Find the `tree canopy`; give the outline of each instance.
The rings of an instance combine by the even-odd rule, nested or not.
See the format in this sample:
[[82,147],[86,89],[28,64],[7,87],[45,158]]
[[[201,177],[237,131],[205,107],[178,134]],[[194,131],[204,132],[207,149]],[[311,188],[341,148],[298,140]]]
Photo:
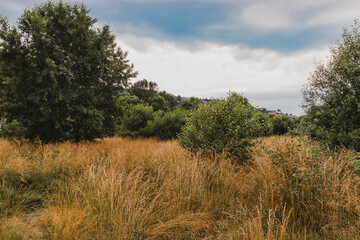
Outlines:
[[115,38],[108,25],[98,28],[94,26],[97,20],[89,16],[89,11],[84,4],[74,3],[65,3],[61,1],[56,3],[48,2],[30,9],[25,10],[18,20],[16,26],[10,26],[4,17],[0,17],[0,111],[9,123],[16,120],[24,130],[22,137],[32,140],[39,139],[45,142],[53,142],[67,140],[89,140],[106,135],[114,134],[116,127],[117,100],[115,96],[117,92],[128,85],[130,79],[137,74],[127,59],[127,53],[118,48],[115,42]]
[[343,42],[339,43],[331,49],[331,56],[326,64],[322,63],[317,64],[314,71],[309,78],[309,82],[303,90],[304,100],[302,105],[307,114],[306,119],[309,133],[314,137],[327,140],[330,144],[334,145],[343,144],[354,148],[360,152],[360,30],[359,22],[357,20],[351,29],[345,29],[343,35]]

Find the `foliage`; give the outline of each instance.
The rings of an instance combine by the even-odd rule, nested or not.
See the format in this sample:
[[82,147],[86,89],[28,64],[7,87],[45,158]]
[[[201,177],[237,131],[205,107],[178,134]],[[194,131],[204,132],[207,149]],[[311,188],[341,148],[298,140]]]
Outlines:
[[186,119],[185,118],[186,112],[180,109],[177,109],[177,110],[166,112],[159,111],[155,113],[154,114],[154,119],[149,121],[147,126],[146,129],[146,135],[149,136],[154,136],[162,140],[164,140],[175,139],[180,132],[181,131],[181,127],[186,123]]
[[360,152],[360,67],[359,63],[360,57],[360,29],[359,22],[357,20],[350,30],[346,29],[343,34],[343,42],[338,44],[331,49],[331,56],[326,64],[321,63],[317,64],[314,71],[310,77],[308,83],[303,91],[304,98],[303,105],[307,115],[306,120],[310,129],[306,132],[311,132],[312,136],[326,141],[333,145],[343,144],[354,148]]
[[129,89],[128,89],[130,94],[133,95],[137,96],[140,99],[148,103],[150,103],[151,99],[158,93],[158,87],[157,83],[143,79],[144,80],[140,80],[131,85]]
[[205,153],[210,153],[215,152],[219,153],[226,151],[228,155],[239,161],[245,160],[249,157],[248,148],[251,144],[251,139],[260,134],[261,129],[259,123],[254,119],[255,110],[252,108],[247,99],[235,93],[231,93],[226,100],[214,100],[205,105],[201,105],[191,113],[179,137],[179,141],[180,145],[193,152],[201,150]]
[[127,108],[121,120],[121,123],[119,127],[118,134],[120,136],[129,136],[134,137],[141,136],[145,136],[145,129],[149,121],[153,119],[153,109],[151,106],[147,106],[143,104],[138,104],[136,105],[132,105]]
[[179,107],[179,102],[177,97],[176,97],[172,94],[168,93],[165,91],[161,91],[157,94],[159,95],[163,97],[164,97],[165,100],[168,104],[170,108],[170,110],[174,110],[178,105]]
[[26,131],[26,130],[22,124],[16,120],[13,120],[13,121],[6,124],[0,132],[1,135],[0,136],[3,137],[10,139],[14,139],[21,140],[24,135]]
[[183,101],[182,101],[180,106],[185,110],[191,110],[196,109],[201,105],[204,103],[201,101],[201,99],[195,97],[191,97],[189,100]]
[[160,110],[164,111],[168,111],[170,107],[169,103],[167,102],[163,96],[159,95],[155,95],[155,96],[151,98],[150,103],[151,106],[153,107],[154,111],[158,111]]
[[294,126],[294,121],[291,117],[284,115],[275,115],[277,116],[272,116],[270,119],[271,133],[274,135],[283,135],[289,132]]
[[271,131],[270,120],[270,116],[269,114],[258,111],[256,111],[254,115],[254,117],[255,121],[259,123],[260,129],[260,131],[259,135],[262,136],[270,136],[272,132]]
[[16,119],[26,130],[22,137],[32,140],[39,139],[45,142],[52,142],[68,140],[90,140],[95,138],[113,134],[116,129],[117,99],[114,97],[118,91],[127,85],[130,78],[135,77],[136,73],[126,59],[127,53],[116,47],[115,36],[111,34],[110,28],[106,25],[101,28],[95,28],[96,19],[91,18],[84,4],[74,4],[61,2],[48,2],[30,9],[25,10],[19,19],[16,26],[10,27],[5,19],[1,18],[0,39],[0,110],[9,123]]

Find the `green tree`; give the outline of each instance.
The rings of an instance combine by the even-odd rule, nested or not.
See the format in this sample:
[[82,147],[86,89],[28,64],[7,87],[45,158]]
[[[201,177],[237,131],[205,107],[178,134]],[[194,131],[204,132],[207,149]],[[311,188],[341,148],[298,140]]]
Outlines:
[[332,145],[342,144],[353,147],[360,152],[360,55],[360,30],[359,22],[356,21],[351,30],[345,29],[343,35],[343,42],[339,43],[331,49],[331,56],[326,64],[322,63],[317,64],[314,71],[311,75],[308,83],[303,90],[304,101],[302,105],[307,115],[306,119],[307,125],[312,128],[308,131],[314,137],[328,141]]
[[255,111],[250,104],[247,99],[235,93],[231,93],[226,100],[214,100],[205,105],[201,105],[191,113],[179,136],[179,144],[193,152],[200,150],[209,153],[227,151],[228,155],[239,161],[243,161],[249,157],[248,147],[251,146],[251,142],[252,138],[261,134],[261,128],[259,123],[255,118]]
[[162,110],[163,111],[168,111],[170,108],[170,106],[168,102],[167,102],[163,96],[159,95],[155,95],[155,96],[151,98],[150,105],[153,107],[154,111]]
[[145,132],[146,136],[153,137],[151,136],[157,137],[162,140],[175,139],[181,131],[181,127],[186,123],[186,111],[179,108],[173,111],[166,112],[160,111],[154,113],[154,119],[150,120],[147,125]]
[[147,106],[143,104],[139,104],[130,106],[128,107],[123,117],[122,118],[118,133],[119,136],[129,136],[133,137],[142,136],[146,136],[146,129],[148,122],[154,118],[153,113],[153,109],[151,106]]
[[170,109],[170,110],[174,110],[178,105],[179,107],[179,102],[177,97],[171,94],[166,92],[167,91],[160,91],[158,94],[163,97],[166,101],[167,102],[168,102]]
[[182,101],[180,107],[184,109],[185,110],[191,110],[196,109],[201,105],[203,104],[202,100],[198,98],[194,97],[192,97],[188,100]]
[[53,142],[67,140],[90,140],[95,138],[113,134],[116,128],[117,100],[115,96],[118,91],[127,85],[130,78],[135,77],[136,73],[126,59],[127,53],[116,46],[115,36],[111,34],[110,27],[106,25],[99,29],[94,26],[97,20],[89,16],[89,11],[84,4],[60,2],[55,3],[49,2],[24,11],[18,20],[17,25],[11,27],[4,18],[0,18],[1,27],[0,32],[0,101],[0,110],[9,123],[15,120],[25,129],[23,137],[32,140],[39,139],[45,142]]
[[270,119],[270,125],[271,133],[274,135],[283,135],[287,133],[292,129],[294,125],[294,121],[291,117],[284,115],[275,115],[277,116],[272,116]]
[[143,79],[144,80],[140,80],[131,85],[131,86],[129,89],[129,93],[138,97],[142,100],[148,103],[150,103],[152,97],[154,97],[158,92],[158,87],[157,83]]

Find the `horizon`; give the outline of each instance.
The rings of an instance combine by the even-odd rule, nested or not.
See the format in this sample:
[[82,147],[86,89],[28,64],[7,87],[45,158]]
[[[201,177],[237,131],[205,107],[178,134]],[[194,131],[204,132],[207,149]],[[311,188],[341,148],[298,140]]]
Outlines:
[[[360,14],[360,2],[349,0],[344,2],[320,0],[315,3],[311,1],[294,2],[287,0],[258,1],[180,0],[138,0],[134,1],[126,0],[117,1],[111,0],[99,2],[92,0],[84,0],[85,4],[90,11],[90,16],[98,19],[97,27],[108,24],[116,37],[118,46],[129,53],[128,58],[140,75],[133,82],[144,78],[157,83],[160,89],[176,95],[187,97],[212,98],[226,97],[229,91],[235,91],[244,95],[253,105],[270,109],[280,109],[287,114],[302,115],[300,105],[302,98],[301,90],[314,68],[314,61],[325,61],[330,54],[329,48],[339,41],[344,28],[349,28]],[[23,0],[10,2],[1,0],[0,14],[8,18],[10,23],[14,23],[24,9],[46,2],[35,0],[27,1]]]

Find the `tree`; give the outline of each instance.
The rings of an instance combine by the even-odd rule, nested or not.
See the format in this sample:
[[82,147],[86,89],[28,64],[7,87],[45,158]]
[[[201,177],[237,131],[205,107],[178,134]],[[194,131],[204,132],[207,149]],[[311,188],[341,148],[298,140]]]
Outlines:
[[97,20],[89,16],[89,11],[84,4],[60,2],[55,3],[49,2],[24,11],[18,20],[17,25],[11,27],[4,18],[0,18],[1,27],[0,34],[0,110],[8,122],[17,121],[25,131],[23,137],[31,140],[39,139],[45,142],[52,142],[68,140],[89,140],[106,135],[114,134],[116,127],[117,99],[115,95],[121,89],[128,85],[129,79],[138,75],[126,59],[127,53],[116,46],[115,36],[111,34],[110,27],[106,25],[99,29],[94,26]]
[[154,97],[158,92],[158,87],[157,83],[144,79],[136,82],[129,88],[129,93],[138,97],[148,103],[150,103],[152,97]]
[[251,141],[253,137],[260,135],[261,131],[260,123],[255,120],[255,111],[252,107],[247,99],[235,93],[231,93],[226,100],[214,100],[205,105],[203,104],[196,109],[192,111],[179,136],[179,141],[180,145],[193,152],[202,151],[205,153],[211,153],[215,152],[220,153],[226,150],[229,156],[237,160],[235,161],[243,161],[249,157],[249,152],[248,147],[251,146]]
[[308,132],[314,137],[328,141],[332,145],[336,145],[343,144],[354,148],[360,152],[360,30],[359,21],[356,21],[351,30],[345,29],[343,35],[343,42],[338,44],[331,49],[331,55],[327,63],[318,63],[310,77],[309,82],[303,90],[303,94],[304,98],[302,106],[306,112],[306,119],[307,125],[311,127]]
[[145,131],[146,136],[151,137],[156,137],[162,140],[167,140],[176,138],[180,132],[182,127],[186,122],[185,116],[187,112],[179,108],[173,111],[166,112],[158,111],[154,113],[154,119],[148,121]]
[[294,124],[294,120],[290,117],[285,115],[275,115],[270,118],[270,121],[271,131],[273,135],[283,135],[287,133],[292,129]]
[[160,111],[158,110],[167,111],[170,109],[170,105],[169,104],[165,99],[163,96],[159,95],[155,95],[155,96],[151,98],[150,105],[153,107],[154,111]]
[[153,109],[151,106],[147,106],[143,104],[139,104],[135,105],[132,105],[127,108],[123,117],[121,121],[121,123],[119,127],[118,135],[123,136],[128,136],[132,137],[145,136],[147,131],[146,128],[149,121],[153,120],[154,116],[153,115]]
[[202,100],[198,98],[194,97],[192,97],[188,100],[182,101],[180,106],[185,110],[191,110],[196,109],[201,105],[203,104]]

